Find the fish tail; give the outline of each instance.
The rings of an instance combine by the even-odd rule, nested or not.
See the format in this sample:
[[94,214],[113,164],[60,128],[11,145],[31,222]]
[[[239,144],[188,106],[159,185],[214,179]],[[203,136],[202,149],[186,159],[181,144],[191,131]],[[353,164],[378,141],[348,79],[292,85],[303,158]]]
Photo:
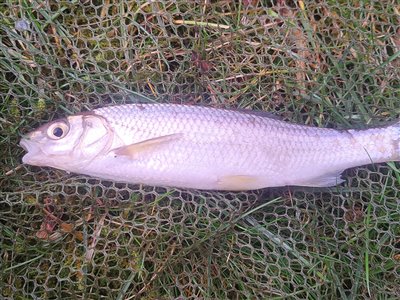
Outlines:
[[379,143],[380,141],[380,145],[385,145],[385,147],[389,146],[390,147],[386,149],[391,149],[391,157],[386,161],[400,161],[400,120],[386,127],[384,127],[380,129],[384,134],[384,139],[377,141],[378,143],[377,144],[379,148]]
[[395,131],[397,135],[397,139],[395,139],[395,149],[396,147],[395,153],[397,153],[397,156],[395,158],[396,161],[400,161],[400,121],[397,122],[397,123],[393,125]]
[[[397,122],[385,127],[380,127],[363,130],[349,130],[348,132],[352,134],[356,142],[356,145],[361,146],[363,154],[361,156],[366,164],[371,162],[376,163],[386,162],[391,161],[400,161],[400,121]],[[363,155],[366,154],[367,156]]]

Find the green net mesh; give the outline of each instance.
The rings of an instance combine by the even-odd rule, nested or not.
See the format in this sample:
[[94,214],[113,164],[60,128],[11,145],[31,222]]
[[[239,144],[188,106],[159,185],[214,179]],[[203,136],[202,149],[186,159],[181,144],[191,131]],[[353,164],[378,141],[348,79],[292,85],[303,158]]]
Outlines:
[[144,95],[153,101],[272,111],[294,122],[324,127],[347,128],[363,128],[395,120],[400,114],[400,21],[400,7],[398,1],[291,1],[287,0],[265,1],[254,0],[232,1],[137,1],[83,0],[60,1],[8,0],[0,5],[0,299],[141,299],[202,298],[383,299],[400,298],[400,165],[393,163],[363,167],[345,171],[345,185],[328,189],[281,188],[239,193],[206,192],[114,183],[51,169],[20,165],[23,151],[18,144],[21,135],[55,118],[105,105],[131,102],[132,93]]

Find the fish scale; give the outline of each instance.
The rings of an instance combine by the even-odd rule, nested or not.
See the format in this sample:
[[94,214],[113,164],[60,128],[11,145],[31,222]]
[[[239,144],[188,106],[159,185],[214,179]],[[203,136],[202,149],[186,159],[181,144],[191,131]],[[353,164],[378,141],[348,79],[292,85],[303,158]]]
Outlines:
[[[69,126],[68,133],[62,139],[45,137],[58,121],[47,124],[29,135],[31,139],[23,139],[21,143],[29,152],[24,158],[25,163],[52,167],[111,180],[133,183],[201,189],[226,190],[242,190],[291,185],[310,186],[332,186],[343,182],[339,175],[348,168],[371,163],[377,163],[400,159],[399,147],[400,127],[399,123],[388,127],[363,130],[338,130],[306,126],[280,121],[257,113],[192,106],[169,104],[128,104],[117,106],[105,107],[66,118],[63,122]],[[68,148],[65,143],[70,144],[71,153],[52,153],[53,149]],[[45,156],[53,157],[50,162]]]

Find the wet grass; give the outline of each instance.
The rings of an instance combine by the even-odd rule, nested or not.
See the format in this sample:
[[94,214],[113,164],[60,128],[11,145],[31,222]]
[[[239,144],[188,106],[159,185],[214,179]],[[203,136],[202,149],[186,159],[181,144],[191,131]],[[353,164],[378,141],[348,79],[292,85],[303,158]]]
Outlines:
[[133,101],[126,95],[139,94],[158,102],[184,103],[272,111],[290,121],[324,127],[361,128],[385,123],[399,117],[399,38],[395,31],[399,22],[395,2],[345,1],[324,1],[317,3],[282,1],[274,4],[255,1],[198,3],[183,1],[144,2],[128,1],[124,4],[110,5],[111,1],[23,1],[6,1],[0,8],[0,296],[17,299],[34,298],[66,298],[167,299],[180,297],[197,298],[347,299],[362,298],[398,298],[399,230],[400,171],[397,163],[351,170],[346,173],[347,185],[335,189],[315,190],[270,190],[254,193],[208,193],[159,189],[104,183],[55,171],[19,166],[23,150],[16,146],[22,134],[56,117],[108,104]]

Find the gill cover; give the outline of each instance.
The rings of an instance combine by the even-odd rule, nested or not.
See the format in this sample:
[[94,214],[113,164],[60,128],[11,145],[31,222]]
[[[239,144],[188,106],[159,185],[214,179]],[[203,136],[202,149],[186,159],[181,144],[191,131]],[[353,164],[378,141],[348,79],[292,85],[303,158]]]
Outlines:
[[89,163],[99,155],[108,152],[112,144],[114,136],[114,132],[109,126],[107,121],[104,117],[91,113],[84,113],[82,114],[68,117],[70,124],[74,123],[72,119],[81,117],[82,131],[80,138],[77,141],[73,150],[73,157],[82,159],[80,163],[85,165]]

